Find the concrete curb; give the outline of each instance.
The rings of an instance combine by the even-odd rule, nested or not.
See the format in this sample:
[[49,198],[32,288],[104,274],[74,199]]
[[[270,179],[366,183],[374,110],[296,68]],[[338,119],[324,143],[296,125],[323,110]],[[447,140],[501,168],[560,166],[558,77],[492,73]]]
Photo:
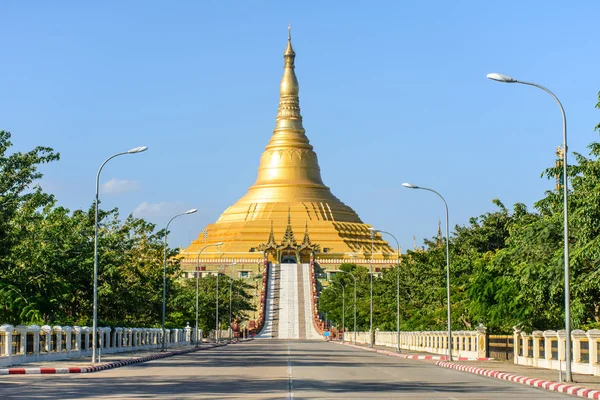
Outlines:
[[[405,359],[424,360],[447,360],[447,356],[439,355],[411,355],[385,350],[365,347],[351,344],[352,343],[338,343],[343,345],[359,349],[378,353]],[[458,361],[488,361],[493,359],[491,358],[484,358],[454,357]]]
[[518,375],[475,367],[452,363],[452,362],[439,361],[435,364],[441,367],[453,369],[494,378],[541,388],[552,391],[573,395],[580,397],[592,399],[600,399],[600,390],[590,389],[569,384],[526,377]]
[[51,368],[47,367],[35,368],[8,368],[0,369],[0,375],[12,375],[35,374],[61,374],[84,373],[88,373],[111,369],[129,365],[136,364],[163,358],[204,350],[225,346],[226,344],[215,345],[217,344],[206,347],[202,347],[156,354],[148,356],[113,362],[100,365],[84,367],[73,367]]

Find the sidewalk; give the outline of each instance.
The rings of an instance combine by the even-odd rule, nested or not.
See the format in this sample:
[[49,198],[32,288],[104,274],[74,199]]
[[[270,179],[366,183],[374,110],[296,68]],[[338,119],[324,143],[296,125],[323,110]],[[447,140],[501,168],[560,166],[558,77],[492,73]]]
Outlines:
[[381,346],[369,348],[365,345],[354,345],[346,341],[343,345],[406,359],[415,359],[432,362],[439,367],[449,368],[489,377],[542,388],[553,391],[575,395],[581,397],[593,399],[600,399],[600,376],[573,374],[573,383],[559,383],[559,371],[514,364],[510,361],[502,361],[490,359],[445,361],[446,357],[438,354],[421,353],[405,350],[397,354],[393,348]]
[[[375,346],[371,349],[365,344],[358,343],[356,346],[350,341],[345,341],[343,344],[347,346],[358,348],[368,351],[374,351],[383,354],[408,359],[435,361],[440,361],[447,360],[447,356],[438,354],[423,352],[418,352],[410,350],[403,350],[399,353],[397,353],[395,348],[384,346]],[[489,358],[474,358],[460,357],[459,361],[471,361],[488,362]],[[342,344],[340,341],[332,341],[332,343]]]
[[113,353],[101,354],[101,359],[99,363],[93,365],[91,355],[73,359],[57,360],[47,360],[22,364],[0,369],[0,375],[44,374],[86,373],[115,368],[123,366],[146,362],[157,359],[204,350],[227,345],[227,343],[223,343],[218,345],[214,343],[203,343],[197,347],[192,345],[172,347],[163,352],[158,349],[147,349],[123,353]]

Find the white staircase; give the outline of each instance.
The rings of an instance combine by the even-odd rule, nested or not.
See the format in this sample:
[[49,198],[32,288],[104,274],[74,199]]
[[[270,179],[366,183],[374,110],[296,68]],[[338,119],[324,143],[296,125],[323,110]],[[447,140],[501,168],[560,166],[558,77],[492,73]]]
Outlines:
[[266,320],[263,328],[256,338],[303,339],[322,339],[314,327],[312,318],[310,277],[309,264],[283,264],[279,266],[274,265],[269,276],[265,313]]
[[281,264],[280,283],[279,316],[279,331],[278,338],[283,339],[299,339],[298,302],[298,293],[297,264]]

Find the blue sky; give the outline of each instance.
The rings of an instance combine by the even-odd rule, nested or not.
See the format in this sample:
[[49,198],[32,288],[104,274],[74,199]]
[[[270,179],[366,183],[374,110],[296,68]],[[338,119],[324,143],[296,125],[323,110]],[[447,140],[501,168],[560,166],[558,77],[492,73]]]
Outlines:
[[94,197],[94,178],[100,163],[111,154],[141,145],[150,146],[147,152],[110,161],[101,178],[103,207],[119,207],[123,217],[132,212],[163,226],[172,214],[194,207],[200,212],[173,222],[170,244],[186,246],[254,183],[260,156],[274,128],[288,22],[291,26],[305,129],[319,157],[323,179],[337,197],[356,210],[364,222],[395,233],[404,249],[436,233],[438,219],[444,219],[443,203],[430,193],[401,188],[404,181],[437,189],[449,201],[451,225],[468,223],[469,218],[494,209],[491,199],[499,198],[508,206],[520,201],[530,206],[555,184],[540,177],[540,173],[554,162],[556,148],[562,141],[561,116],[552,98],[536,88],[492,82],[484,77],[490,72],[499,72],[547,86],[560,98],[567,112],[570,151],[587,154],[586,144],[599,139],[593,128],[600,120],[600,112],[594,108],[600,86],[597,22],[600,5],[596,0],[570,1],[484,1],[359,2],[203,1],[3,2],[0,6],[0,129],[12,131],[15,150],[27,150],[37,145],[50,146],[61,153],[61,161],[44,167],[43,187],[56,194],[60,204],[72,209],[90,207]]

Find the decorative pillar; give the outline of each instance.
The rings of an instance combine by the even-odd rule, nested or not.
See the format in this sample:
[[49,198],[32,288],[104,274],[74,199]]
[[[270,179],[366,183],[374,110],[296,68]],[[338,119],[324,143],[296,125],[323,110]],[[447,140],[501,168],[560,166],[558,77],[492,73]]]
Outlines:
[[593,367],[597,367],[600,360],[598,358],[598,352],[597,343],[600,338],[600,330],[593,329],[587,331],[586,335],[588,339],[589,343],[589,365]]
[[529,334],[528,336],[525,332],[521,332],[520,337],[521,335],[522,340],[523,352],[523,358],[527,358],[528,356],[529,345],[528,340]]
[[75,335],[75,342],[74,340],[75,347],[70,350],[74,351],[81,352],[81,327],[77,326],[73,326],[73,332]]
[[71,352],[72,342],[71,337],[72,339],[72,334],[73,328],[69,326],[66,326],[62,328],[62,329],[65,334],[65,347],[63,350],[69,353]]
[[83,336],[83,342],[81,350],[85,350],[86,352],[90,351],[89,335],[90,329],[89,327],[85,326],[83,327],[81,327],[81,333]]
[[56,347],[54,350],[59,354],[62,350],[62,327],[60,326],[54,326],[52,330],[52,334],[56,335]]
[[558,342],[558,359],[562,361],[566,360],[565,356],[566,348],[566,331],[564,330],[559,330],[558,332],[557,330]]
[[543,336],[543,332],[541,331],[534,331],[532,332],[533,342],[533,365],[536,366],[538,365],[538,361],[540,358],[540,346]]
[[513,343],[514,359],[514,363],[519,365],[518,360],[521,346],[520,345],[520,337],[521,329],[514,325],[513,330]]
[[487,329],[481,322],[476,329],[477,356],[479,358],[485,358],[487,355],[488,340],[487,333]]
[[[571,333],[572,337],[573,355],[573,362],[577,363],[581,363],[581,345],[582,339],[586,340],[587,338],[586,333],[581,330],[573,330]],[[589,348],[589,342],[588,345]]]
[[44,352],[49,353],[53,351],[52,344],[52,329],[53,328],[48,325],[43,325],[40,329],[44,332],[45,336]]
[[97,333],[98,347],[100,349],[99,354],[102,354],[104,349],[104,332],[103,328],[99,327],[97,329]]
[[3,332],[5,337],[5,344],[4,355],[10,358],[12,353],[12,335],[14,328],[12,325],[8,324],[4,324],[0,326],[0,332]]
[[26,355],[27,330],[27,326],[25,325],[19,325],[14,328],[14,330],[18,332],[20,336],[21,341],[20,339],[19,347],[17,351],[20,354]]
[[114,350],[117,351],[118,347],[119,348],[117,328],[116,328],[112,330],[111,335],[111,345]]
[[545,330],[542,334],[544,338],[544,346],[545,360],[551,360],[552,358],[552,338],[555,337],[555,331],[549,330]]
[[27,327],[27,332],[29,332],[33,334],[33,350],[34,360],[39,360],[40,346],[40,327],[37,325],[31,325]]
[[191,334],[191,328],[188,322],[185,328],[185,342],[190,343],[191,343],[192,339]]

